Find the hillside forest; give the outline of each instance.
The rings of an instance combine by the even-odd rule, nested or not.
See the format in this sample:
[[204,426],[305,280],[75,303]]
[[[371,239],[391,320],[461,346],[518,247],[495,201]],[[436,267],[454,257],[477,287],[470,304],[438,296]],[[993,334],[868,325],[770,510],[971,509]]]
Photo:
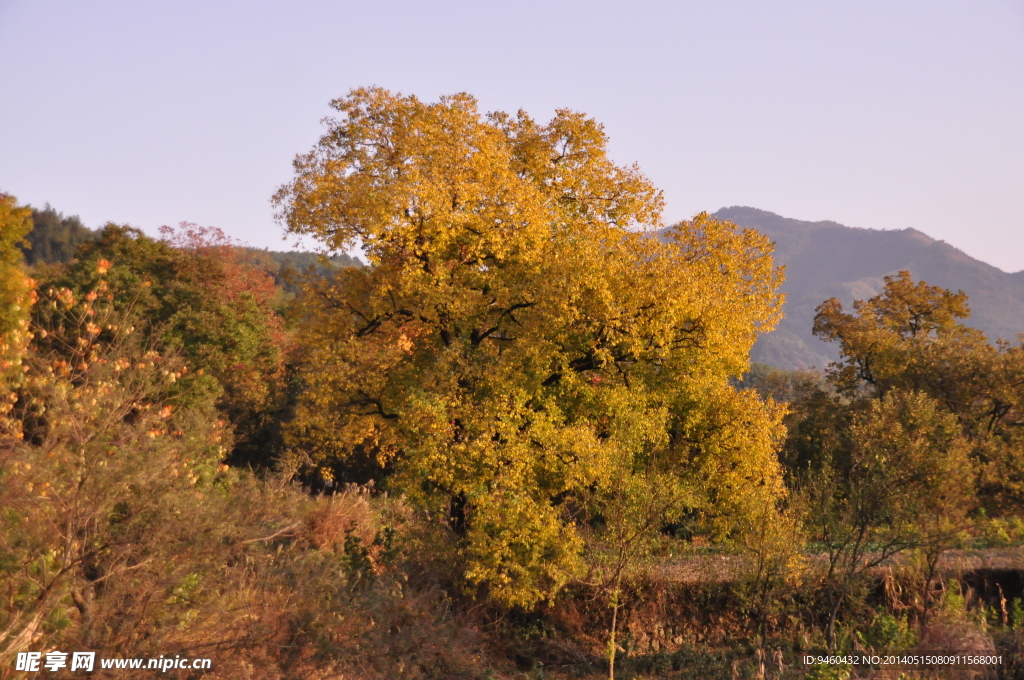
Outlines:
[[[970,299],[899,271],[885,275],[881,292],[845,306],[835,298],[819,300],[810,330],[839,357],[824,370],[786,371],[750,361],[751,347],[782,320],[785,268],[776,264],[768,236],[707,214],[665,227],[662,194],[637,168],[611,162],[603,127],[580,113],[561,109],[545,124],[521,112],[482,114],[468,94],[432,103],[369,87],[332,102],[337,115],[272,200],[287,234],[316,239],[323,254],[266,252],[245,247],[214,228],[183,224],[153,237],[125,224],[86,229],[77,218],[0,199],[0,678],[36,677],[14,670],[18,653],[84,649],[109,657],[210,657],[209,671],[172,670],[167,677],[354,679],[1024,677],[1024,338],[989,338],[970,325]],[[862,668],[801,662],[808,653],[916,651],[1001,656],[998,668]],[[103,670],[94,677],[139,677],[140,672]]]

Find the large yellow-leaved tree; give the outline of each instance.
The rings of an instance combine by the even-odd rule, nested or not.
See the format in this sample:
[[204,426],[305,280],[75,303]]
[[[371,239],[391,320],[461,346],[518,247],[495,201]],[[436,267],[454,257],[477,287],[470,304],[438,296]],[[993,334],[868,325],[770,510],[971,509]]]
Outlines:
[[[635,167],[616,166],[608,157],[602,126],[580,114],[562,109],[545,125],[523,114],[480,114],[475,99],[463,93],[432,103],[370,87],[333,102],[339,114],[313,151],[296,159],[294,180],[279,191],[275,200],[290,233],[313,236],[333,251],[361,245],[371,266],[350,269],[307,290],[302,333],[304,391],[288,436],[294,455],[310,472],[328,477],[359,461],[372,461],[389,485],[448,523],[458,540],[467,578],[509,605],[530,606],[600,565],[602,578],[613,578],[663,525],[685,513],[725,532],[784,493],[775,454],[780,434],[780,409],[730,385],[747,367],[750,345],[779,317],[781,271],[773,266],[768,239],[704,215],[657,234],[663,197]],[[588,560],[587,546],[603,546],[604,561]]]

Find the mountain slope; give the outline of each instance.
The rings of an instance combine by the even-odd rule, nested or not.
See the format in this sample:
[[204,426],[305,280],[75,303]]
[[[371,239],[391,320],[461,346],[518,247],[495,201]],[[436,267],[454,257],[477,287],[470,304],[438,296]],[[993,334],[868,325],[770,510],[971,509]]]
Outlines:
[[967,293],[972,314],[966,323],[982,330],[992,342],[999,337],[1012,340],[1024,330],[1024,271],[1011,274],[973,258],[944,242],[936,240],[914,229],[888,231],[848,227],[830,221],[810,222],[785,218],[770,212],[747,207],[728,207],[715,212],[715,218],[730,220],[742,227],[754,228],[770,237],[776,243],[775,260],[787,268],[785,317],[776,330],[760,339],[752,352],[752,360],[787,369],[815,366],[822,368],[838,357],[836,348],[815,338],[811,332],[816,307],[827,298],[837,297],[848,310],[854,299],[865,299],[882,292],[884,276],[905,269],[930,284]]

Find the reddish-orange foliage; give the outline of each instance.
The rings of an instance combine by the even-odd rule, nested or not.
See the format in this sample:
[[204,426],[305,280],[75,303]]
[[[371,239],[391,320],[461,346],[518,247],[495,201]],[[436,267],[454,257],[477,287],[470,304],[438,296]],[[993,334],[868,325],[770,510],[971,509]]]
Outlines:
[[[271,273],[277,266],[264,252],[247,248],[239,241],[227,235],[219,227],[203,226],[189,222],[181,222],[178,227],[162,226],[160,232],[163,239],[170,245],[183,251],[195,253],[198,257],[189,259],[182,267],[193,270],[181,273],[218,296],[223,296],[232,301],[236,301],[244,294],[251,294],[261,307],[270,304],[278,294],[279,290]],[[288,345],[288,336],[284,329],[283,320],[275,314],[267,318],[273,342],[283,349]]]

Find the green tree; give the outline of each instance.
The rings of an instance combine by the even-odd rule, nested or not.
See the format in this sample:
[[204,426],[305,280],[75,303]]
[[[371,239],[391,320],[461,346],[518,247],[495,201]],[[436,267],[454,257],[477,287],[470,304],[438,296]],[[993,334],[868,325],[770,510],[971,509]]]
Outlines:
[[50,264],[64,262],[73,258],[78,246],[95,237],[95,232],[85,227],[78,216],[66,217],[47,204],[43,210],[32,209],[32,228],[27,237],[22,248],[26,263],[31,266],[40,263]]
[[[844,418],[831,421],[842,425],[820,440],[819,457],[801,474],[802,490],[808,505],[808,529],[811,540],[824,548],[829,560],[824,582],[827,605],[827,638],[830,650],[835,646],[835,623],[843,605],[862,583],[867,571],[903,551],[919,548],[947,548],[973,504],[973,472],[968,456],[969,448],[954,417],[921,392],[890,391],[885,397],[851,407]],[[818,423],[815,427],[819,434],[828,426]],[[832,408],[845,409],[838,402]]]
[[301,329],[304,391],[289,436],[296,464],[328,481],[345,480],[346,465],[360,461],[431,514],[445,519],[459,540],[469,581],[486,585],[501,602],[528,607],[584,573],[584,544],[611,533],[658,532],[658,518],[693,511],[721,530],[784,493],[775,454],[781,434],[781,410],[728,382],[746,371],[750,346],[779,319],[781,271],[772,266],[771,245],[763,236],[702,215],[654,239],[637,227],[659,224],[662,196],[635,167],[617,167],[607,158],[605,134],[595,121],[564,109],[543,126],[523,113],[481,115],[469,95],[454,95],[431,105],[379,89],[360,89],[331,104],[341,113],[311,152],[295,160],[296,178],[275,196],[290,232],[314,237],[336,252],[361,244],[371,266],[347,269],[311,290]]
[[181,379],[194,392],[210,392],[235,432],[235,460],[268,463],[266,449],[275,436],[276,421],[286,396],[285,355],[290,342],[281,317],[270,307],[278,291],[259,254],[238,247],[217,230],[185,224],[179,230],[166,229],[163,240],[152,239],[134,228],[108,225],[78,249],[76,259],[62,267],[42,273],[41,292],[66,288],[78,297],[89,291],[122,312],[156,350],[182,353],[190,371]]
[[854,313],[845,313],[836,299],[827,300],[819,307],[813,332],[823,339],[840,343],[841,360],[829,370],[829,380],[845,397],[879,399],[896,390],[924,392],[955,417],[972,445],[972,456],[978,464],[978,487],[983,502],[991,511],[1020,511],[1024,503],[1024,345],[1000,341],[992,346],[981,332],[962,323],[969,315],[967,296],[912,280],[908,271],[887,277],[884,292],[868,300],[854,302]]

